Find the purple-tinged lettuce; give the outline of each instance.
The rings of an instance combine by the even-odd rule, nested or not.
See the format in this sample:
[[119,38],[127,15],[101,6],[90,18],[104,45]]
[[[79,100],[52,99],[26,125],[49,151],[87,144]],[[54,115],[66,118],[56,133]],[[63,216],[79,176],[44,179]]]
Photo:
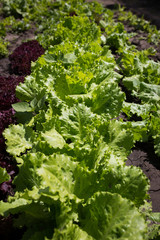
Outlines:
[[32,40],[22,44],[14,50],[14,51],[9,57],[9,58],[11,62],[11,73],[13,73],[19,75],[29,75],[31,72],[31,63],[32,61],[36,61],[40,55],[41,56],[44,52],[44,51],[43,47],[39,44],[37,40]]
[[2,135],[2,133],[6,127],[7,127],[12,123],[16,123],[16,119],[14,117],[15,112],[13,108],[8,109],[10,110],[4,110],[0,112],[0,138]]
[[[0,103],[1,101],[0,107],[0,111],[5,111],[10,109],[12,104],[17,102],[19,101],[16,96],[15,91],[16,87],[19,83],[24,81],[24,77],[22,76],[17,76],[19,77],[14,76],[10,76],[6,77],[0,76],[0,95]],[[0,112],[0,118],[2,118],[2,114]],[[3,115],[5,114],[4,112]]]

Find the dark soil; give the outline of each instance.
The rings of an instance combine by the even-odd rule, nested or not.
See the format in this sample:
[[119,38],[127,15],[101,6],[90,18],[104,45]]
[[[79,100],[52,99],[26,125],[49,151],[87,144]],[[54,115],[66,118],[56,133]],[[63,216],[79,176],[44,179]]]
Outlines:
[[133,165],[141,168],[150,181],[150,185],[149,194],[151,198],[153,210],[153,212],[160,212],[160,203],[159,205],[160,199],[160,158],[157,157],[154,152],[153,144],[148,142],[146,143],[137,143],[132,152],[128,157],[128,159],[126,163],[128,165]]

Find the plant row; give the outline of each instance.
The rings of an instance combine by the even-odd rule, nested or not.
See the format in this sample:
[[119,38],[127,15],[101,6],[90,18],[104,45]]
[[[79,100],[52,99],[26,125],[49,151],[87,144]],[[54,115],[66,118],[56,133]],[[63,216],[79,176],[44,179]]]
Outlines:
[[[149,59],[149,55],[154,54],[153,50],[138,51],[128,40],[135,34],[126,32],[122,23],[114,21],[113,12],[104,8],[96,2],[73,1],[57,1],[52,3],[48,1],[51,14],[45,9],[47,17],[40,27],[42,32],[37,38],[41,45],[46,49],[45,53],[41,48],[36,48],[36,54],[26,48],[30,56],[38,56],[28,58],[33,61],[29,72],[27,65],[20,65],[24,58],[19,58],[19,49],[13,53],[10,59],[14,70],[26,75],[25,80],[16,87],[16,98],[20,99],[16,103],[10,102],[15,112],[17,124],[12,124],[2,132],[6,141],[7,151],[17,164],[20,171],[13,181],[15,187],[15,195],[8,198],[8,202],[1,201],[0,212],[1,216],[15,215],[14,227],[21,229],[26,228],[22,239],[81,239],[151,239],[159,232],[156,224],[159,220],[159,213],[153,213],[147,192],[149,188],[149,181],[139,168],[124,165],[132,148],[137,141],[154,141],[156,152],[159,156],[159,81],[160,77],[159,68],[159,63]],[[138,99],[137,103],[129,101],[123,91],[124,86],[133,96]],[[23,16],[28,13],[27,5],[22,5],[19,12]],[[1,183],[10,177],[1,169],[2,175]],[[135,113],[142,120],[134,121],[130,120]],[[124,121],[120,116],[122,112],[126,114],[128,121]]]
[[[20,100],[16,96],[15,91],[16,87],[19,83],[24,81],[24,77],[27,73],[29,74],[31,70],[31,61],[35,61],[44,51],[44,50],[36,40],[33,40],[22,44],[9,56],[10,62],[10,69],[12,73],[19,75],[20,76],[12,75],[6,77],[0,76],[0,80],[1,94],[0,99],[1,103],[0,110],[0,161],[2,180],[1,178],[0,193],[0,199],[7,200],[8,194],[13,195],[13,190],[12,181],[14,177],[18,171],[17,167],[15,163],[6,151],[5,141],[2,135],[2,133],[6,127],[12,123],[16,124],[17,122],[15,115],[15,111],[12,107],[12,105]],[[10,180],[6,174],[6,169],[11,177]]]

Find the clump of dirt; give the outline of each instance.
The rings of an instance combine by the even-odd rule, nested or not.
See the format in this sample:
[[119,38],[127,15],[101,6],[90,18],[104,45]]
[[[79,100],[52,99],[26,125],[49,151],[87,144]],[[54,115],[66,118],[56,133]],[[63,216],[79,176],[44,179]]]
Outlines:
[[5,77],[9,76],[9,66],[10,62],[8,58],[3,58],[1,59],[0,60],[0,76],[4,76]]
[[160,197],[160,158],[155,154],[153,144],[149,142],[143,143],[138,142],[133,149],[132,153],[128,156],[128,161],[127,159],[126,165],[131,165],[135,166],[140,167],[148,178],[150,182],[150,187],[149,192],[148,192],[151,198],[153,210],[153,212],[160,212],[160,207],[159,203]]

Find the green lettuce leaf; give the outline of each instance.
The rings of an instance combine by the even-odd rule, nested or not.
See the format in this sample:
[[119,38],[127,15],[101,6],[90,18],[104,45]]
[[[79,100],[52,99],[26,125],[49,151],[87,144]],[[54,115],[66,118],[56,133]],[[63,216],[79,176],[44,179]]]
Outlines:
[[83,231],[78,225],[71,223],[70,223],[63,229],[55,229],[55,232],[53,236],[52,240],[60,239],[73,240],[82,240],[80,239],[87,240],[91,240],[95,239],[86,233],[88,232]]
[[143,218],[132,204],[127,200],[123,198],[118,194],[114,194],[101,192],[101,193],[97,192],[94,196],[90,198],[84,207],[80,206],[79,209],[80,227],[84,230],[95,239],[104,239],[108,240],[115,239],[135,239],[144,240],[143,236],[146,230],[146,226]]
[[[132,166],[125,166],[119,165],[112,167],[114,166],[109,163],[108,164],[108,168],[107,168],[103,171],[99,181],[99,188],[102,191],[114,193],[118,193],[123,197],[130,200],[138,207],[144,204],[145,199],[149,198],[148,197],[147,192],[149,189],[149,181],[145,175],[143,174],[142,170]],[[134,191],[134,196],[133,194]]]
[[6,169],[5,169],[1,167],[0,168],[0,184],[4,182],[9,180],[10,178],[10,177],[7,172]]
[[61,115],[58,120],[57,125],[59,125],[59,130],[60,132],[65,138],[66,139],[70,138],[71,140],[76,139],[82,142],[85,137],[86,133],[86,126],[91,125],[93,121],[94,117],[96,117],[94,113],[92,113],[91,109],[86,106],[83,104],[76,104],[78,105],[73,105],[73,107],[69,108],[63,108],[62,111]]
[[40,186],[42,178],[38,175],[37,170],[39,168],[40,168],[43,162],[46,161],[46,157],[44,154],[40,153],[29,153],[25,155],[24,155],[21,157],[17,157],[16,160],[20,163],[19,166],[19,173],[14,179],[14,183],[16,187],[16,191],[21,192],[22,192],[26,189],[32,190],[32,189],[35,185],[38,189]]
[[100,83],[97,87],[94,88],[91,94],[92,96],[92,100],[93,104],[92,107],[92,111],[97,113],[101,113],[103,112],[110,116],[111,118],[116,117],[118,116],[122,107],[122,103],[124,100],[124,93],[120,91],[120,89],[115,82],[112,81],[112,74],[111,74],[108,79],[106,79]]
[[159,85],[144,83],[146,82],[143,82],[140,84],[140,88],[137,94],[136,92],[135,95],[139,97],[139,98],[143,100],[143,102],[147,102],[151,104],[158,104],[160,101],[160,87]]
[[[23,195],[18,196],[17,194],[14,199],[14,200],[8,202],[10,203],[7,203],[1,202],[0,212],[2,215],[2,211],[4,216],[8,216],[9,213],[13,214],[17,214],[18,212],[18,216],[14,221],[14,226],[21,229],[23,227],[27,228],[23,235],[22,239],[24,240],[29,239],[43,239],[46,237],[51,238],[56,224],[54,214],[52,214],[50,210],[52,207],[43,202],[43,205],[39,200],[33,201],[34,191],[30,192],[30,194],[27,190]],[[53,208],[54,208],[58,210],[61,206],[56,202],[52,202]],[[31,199],[31,195],[32,193],[32,197]]]
[[[123,197],[131,201],[138,207],[144,204],[145,199],[148,199],[147,191],[149,190],[149,182],[145,175],[143,174],[142,170],[132,166],[123,166],[120,162],[116,161],[116,156],[113,155],[106,152],[99,164],[95,170],[90,170],[83,168],[79,166],[76,169],[74,174],[75,180],[74,193],[77,197],[86,201],[95,193],[99,190],[105,192],[115,193],[119,193]],[[99,175],[96,175],[98,171]],[[132,194],[134,191],[134,195]]]
[[37,172],[39,176],[43,179],[41,182],[41,188],[45,190],[44,191],[43,195],[48,195],[48,194],[54,199],[59,199],[64,202],[66,196],[71,199],[73,198],[74,200],[75,196],[73,195],[74,183],[74,179],[73,174],[77,165],[78,164],[73,161],[72,161],[71,157],[64,155],[56,154],[52,154],[54,155],[49,156],[46,162],[42,163],[41,167],[37,169]]
[[51,147],[56,148],[61,148],[61,149],[63,148],[65,144],[65,140],[63,138],[55,129],[50,129],[52,130],[46,131],[43,133],[41,133],[42,137],[42,139],[44,139]]
[[9,128],[6,128],[3,133],[4,136],[6,140],[7,144],[7,151],[14,156],[18,156],[22,153],[23,153],[27,150],[32,148],[33,144],[33,142],[34,134],[32,129],[28,127],[23,126],[25,125],[19,124],[21,125],[10,125]]
[[123,122],[121,122],[115,119],[109,121],[107,125],[104,121],[104,124],[101,124],[100,129],[101,135],[105,136],[104,137],[104,140],[107,144],[112,150],[115,154],[123,156],[124,158],[128,156],[133,146],[133,136],[131,131],[129,130],[131,129],[125,129]]

